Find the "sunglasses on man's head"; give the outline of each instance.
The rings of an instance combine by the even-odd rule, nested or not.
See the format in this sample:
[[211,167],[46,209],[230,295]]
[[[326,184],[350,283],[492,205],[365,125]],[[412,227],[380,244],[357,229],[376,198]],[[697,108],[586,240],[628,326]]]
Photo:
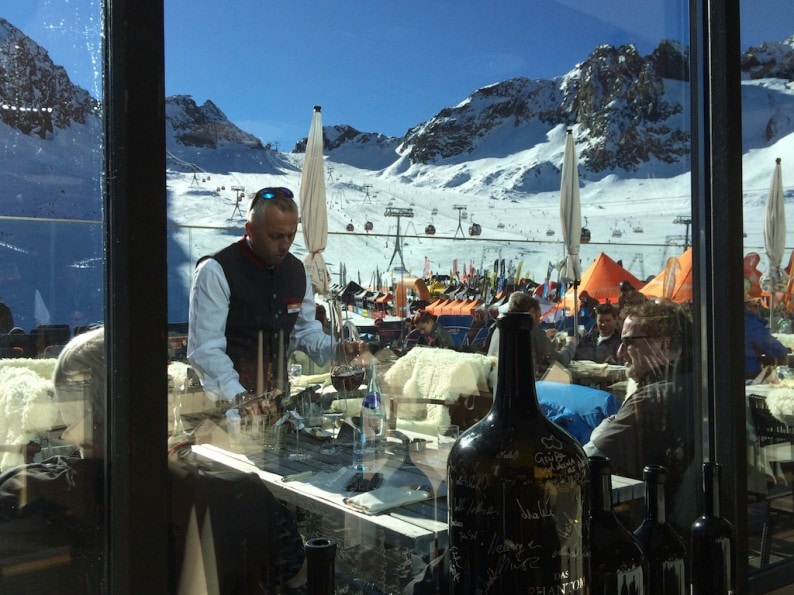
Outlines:
[[289,189],[285,187],[268,187],[260,190],[256,193],[249,207],[249,210],[253,208],[257,201],[262,200],[269,200],[277,197],[290,198],[290,199],[294,198],[293,192]]

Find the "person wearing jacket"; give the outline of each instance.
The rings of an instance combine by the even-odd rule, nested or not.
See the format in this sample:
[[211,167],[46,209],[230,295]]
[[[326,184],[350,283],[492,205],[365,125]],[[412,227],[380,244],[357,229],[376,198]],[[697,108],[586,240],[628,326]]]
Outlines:
[[426,311],[421,311],[417,313],[415,320],[415,327],[421,334],[416,345],[454,349],[455,345],[454,340],[447,329],[442,325],[438,324],[437,317]]
[[787,348],[774,337],[768,327],[766,321],[759,315],[759,303],[753,298],[746,298],[744,304],[745,365],[745,378],[751,379],[757,376],[762,370],[761,356],[781,360],[787,358],[788,352]]
[[618,364],[623,362],[618,358],[618,350],[621,344],[618,311],[612,303],[604,303],[597,306],[595,310],[596,316],[596,323],[577,345],[574,356],[574,360],[586,360],[598,363]]

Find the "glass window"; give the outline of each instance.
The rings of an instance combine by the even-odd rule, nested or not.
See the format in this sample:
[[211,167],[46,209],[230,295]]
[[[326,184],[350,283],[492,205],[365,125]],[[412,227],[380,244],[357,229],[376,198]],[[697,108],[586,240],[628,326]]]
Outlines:
[[0,592],[21,592],[33,588],[44,591],[99,592],[104,569],[103,471],[105,414],[104,315],[104,274],[102,208],[103,153],[102,74],[102,12],[97,2],[74,5],[44,1],[4,6],[0,26],[0,170],[3,188],[0,204],[0,404],[3,411],[0,434],[1,507],[0,536],[4,548],[0,560]]
[[[301,535],[337,539],[337,579],[385,591],[401,589],[420,576],[447,547],[443,448],[448,424],[464,431],[487,412],[492,389],[488,371],[470,363],[485,352],[488,328],[511,292],[522,291],[538,299],[548,357],[535,365],[549,384],[561,378],[575,386],[578,426],[557,418],[585,444],[606,417],[621,411],[629,431],[618,434],[607,422],[590,446],[613,455],[623,491],[614,492],[628,526],[635,529],[643,514],[641,479],[644,464],[668,465],[668,507],[683,534],[695,517],[699,451],[692,367],[692,222],[687,2],[648,3],[643,10],[549,4],[540,11],[507,3],[462,9],[446,3],[423,6],[420,12],[362,4],[358,10],[246,5],[244,14],[174,1],[166,5],[166,90],[169,108],[169,318],[177,335],[191,327],[183,361],[171,363],[175,396],[174,439],[192,431],[202,455],[259,472],[270,492],[292,512]],[[291,329],[289,299],[302,297],[301,285],[262,285],[260,290],[277,301],[244,298],[248,278],[234,265],[247,230],[254,254],[266,259],[287,249],[254,217],[245,229],[249,204],[259,188],[290,188],[302,216],[291,251],[301,260],[310,261],[312,213],[306,199],[325,200],[328,232],[321,251],[331,282],[316,298],[330,314],[330,332],[341,338],[352,323],[380,360],[376,368],[385,400],[385,428],[356,479],[354,444],[364,395],[366,362],[336,352],[327,373],[300,336],[290,344],[278,342],[278,331]],[[574,142],[581,214],[569,234],[560,223],[561,177],[568,129]],[[416,344],[451,345],[457,373],[446,383],[427,379],[433,363],[408,363]],[[400,497],[406,485],[430,495],[432,504],[408,501],[373,515],[361,515],[355,504]],[[244,390],[257,394],[270,387],[265,404],[243,408],[240,422],[217,411],[218,404]],[[325,125],[324,167],[315,169],[318,186],[310,186],[310,129]],[[313,385],[317,390],[277,394],[288,362],[302,365],[291,387]],[[565,276],[566,234],[582,265],[576,277]],[[215,429],[202,428],[201,409],[213,410]],[[295,31],[295,44],[271,37],[273,26],[283,33]],[[629,316],[632,300],[657,303]],[[235,361],[222,368],[218,345]],[[213,262],[196,265],[201,257],[217,254]],[[560,24],[581,34],[560,35]],[[222,295],[231,284],[232,308]],[[549,395],[549,411],[563,404]],[[235,464],[242,453],[253,465]],[[286,315],[286,324],[268,316]]]
[[[688,3],[676,0],[591,7],[556,2],[535,10],[505,2],[481,7],[437,3],[412,10],[362,3],[347,10],[323,6],[201,3],[165,2],[168,239],[168,441],[173,515],[166,539],[173,547],[172,579],[184,587],[235,580],[294,585],[305,581],[309,540],[335,539],[336,581],[342,589],[387,592],[437,578],[446,547],[445,446],[488,412],[493,386],[487,352],[492,322],[516,291],[537,299],[546,357],[535,362],[544,407],[588,449],[614,457],[613,497],[623,524],[634,530],[644,511],[640,476],[645,463],[668,467],[668,516],[683,535],[697,513],[701,443],[692,322],[702,308],[693,282],[693,219]],[[106,321],[103,216],[102,10],[95,2],[79,6],[35,2],[4,9],[0,24],[0,251],[0,400],[14,405],[2,421],[2,499],[19,507],[0,521],[0,530],[26,535],[19,550],[1,556],[1,591],[68,583],[74,592],[97,592],[104,570],[101,460],[105,456],[104,335],[91,327]],[[786,277],[770,278],[762,215],[774,169],[787,132],[784,62],[788,4],[769,2],[742,13],[744,253],[750,309],[786,348],[789,336]],[[736,528],[749,547],[750,570],[767,569],[789,558],[791,452],[787,357],[765,346],[751,352],[747,398],[748,523]],[[560,208],[568,131],[573,142],[581,215],[566,228]],[[212,527],[218,565],[196,574]],[[333,349],[329,337],[364,341],[365,354]],[[366,367],[378,375],[380,407],[365,407],[372,383]],[[312,159],[313,135],[324,125],[323,159]],[[299,260],[317,267],[313,281],[303,281]],[[261,265],[265,274],[252,285],[244,267]],[[560,385],[575,395],[563,403]]]
[[[743,3],[742,80],[744,261],[744,343],[747,410],[747,448],[748,536],[751,568],[766,570],[791,557],[792,500],[792,411],[788,404],[793,385],[789,361],[792,345],[790,263],[793,236],[786,226],[788,188],[794,171],[784,148],[789,130],[777,126],[781,112],[768,106],[788,101],[785,84],[791,76],[780,68],[791,51],[788,32],[784,33],[779,28],[790,27],[790,20],[780,23],[774,2],[763,3],[758,12]],[[764,28],[762,37],[755,33],[756,28]]]

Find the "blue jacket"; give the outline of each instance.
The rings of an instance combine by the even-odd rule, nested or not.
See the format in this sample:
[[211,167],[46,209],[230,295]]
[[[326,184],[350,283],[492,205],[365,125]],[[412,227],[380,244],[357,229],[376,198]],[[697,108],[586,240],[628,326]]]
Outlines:
[[763,319],[749,309],[744,308],[745,361],[745,376],[755,376],[762,370],[760,355],[782,359],[787,357],[788,351],[784,345],[774,338]]

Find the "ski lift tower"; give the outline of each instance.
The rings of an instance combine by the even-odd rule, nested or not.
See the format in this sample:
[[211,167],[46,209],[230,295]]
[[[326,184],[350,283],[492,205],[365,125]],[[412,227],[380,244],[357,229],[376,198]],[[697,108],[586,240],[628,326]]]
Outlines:
[[196,165],[191,163],[190,166],[193,172],[193,175],[190,186],[192,187],[194,185],[199,186],[199,182],[198,175],[199,167]]
[[400,230],[400,221],[401,217],[414,218],[414,213],[412,208],[396,208],[390,207],[385,210],[384,216],[389,217],[396,217],[397,221],[395,242],[394,251],[392,255],[387,268],[390,269],[396,255],[399,254],[400,258],[400,264],[403,270],[405,270],[405,266],[402,251],[402,246]]
[[686,226],[685,230],[684,241],[684,252],[689,248],[689,229],[692,223],[691,216],[677,216],[672,223],[677,224],[682,224]]
[[363,188],[365,192],[365,196],[363,200],[363,204],[370,204],[372,203],[371,196],[369,190],[369,189],[373,186],[369,184],[365,184],[364,183]]
[[234,191],[236,194],[236,200],[235,207],[232,214],[230,218],[234,218],[235,214],[239,213],[241,218],[245,216],[241,210],[240,205],[245,195],[245,187],[239,186],[230,186],[230,190]]
[[459,214],[458,226],[454,235],[453,239],[457,238],[458,231],[460,231],[462,237],[465,238],[465,234],[463,230],[461,222],[463,214],[467,209],[466,205],[453,205],[453,209],[458,210]]

